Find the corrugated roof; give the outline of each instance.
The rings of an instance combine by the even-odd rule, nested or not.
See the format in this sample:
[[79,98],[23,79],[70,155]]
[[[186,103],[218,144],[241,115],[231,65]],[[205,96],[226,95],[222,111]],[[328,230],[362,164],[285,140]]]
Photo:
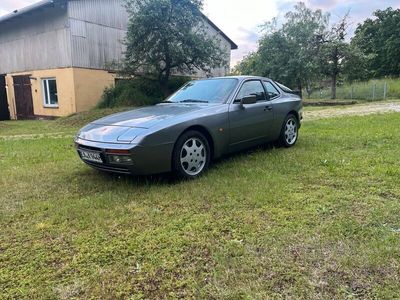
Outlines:
[[0,18],[0,23],[1,23],[14,18],[33,11],[48,6],[54,5],[55,0],[43,0],[39,2],[23,8],[18,10],[14,10],[14,11],[8,14],[1,17]]

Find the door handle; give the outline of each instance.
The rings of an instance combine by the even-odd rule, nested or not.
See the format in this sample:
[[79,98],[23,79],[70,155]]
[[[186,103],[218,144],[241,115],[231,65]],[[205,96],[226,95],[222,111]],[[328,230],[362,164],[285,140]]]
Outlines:
[[264,109],[264,111],[271,111],[272,110],[272,106],[266,106]]

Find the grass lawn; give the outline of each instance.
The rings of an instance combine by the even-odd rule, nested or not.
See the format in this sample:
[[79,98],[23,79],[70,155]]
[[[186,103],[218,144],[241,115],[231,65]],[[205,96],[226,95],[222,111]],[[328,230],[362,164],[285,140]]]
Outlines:
[[113,176],[94,171],[80,162],[69,137],[44,137],[32,139],[4,138],[8,135],[50,132],[74,132],[82,120],[70,123],[65,119],[54,121],[0,122],[0,299],[8,298],[158,299],[169,298],[233,299],[300,298],[308,299],[367,298],[387,299],[400,297],[400,114],[387,114],[308,121],[304,123],[298,145],[290,150],[268,147],[239,154],[219,161],[199,180],[187,182],[176,181],[167,176],[136,178]]

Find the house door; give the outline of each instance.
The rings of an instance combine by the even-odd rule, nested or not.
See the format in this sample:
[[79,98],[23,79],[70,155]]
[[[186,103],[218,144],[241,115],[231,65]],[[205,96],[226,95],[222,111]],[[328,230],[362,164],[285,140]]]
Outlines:
[[5,75],[0,75],[0,121],[7,120],[11,119],[10,118],[10,114],[9,113],[7,97],[5,79]]
[[15,101],[16,107],[17,119],[21,120],[22,119],[29,119],[34,117],[32,96],[31,85],[29,76],[13,76],[14,87]]

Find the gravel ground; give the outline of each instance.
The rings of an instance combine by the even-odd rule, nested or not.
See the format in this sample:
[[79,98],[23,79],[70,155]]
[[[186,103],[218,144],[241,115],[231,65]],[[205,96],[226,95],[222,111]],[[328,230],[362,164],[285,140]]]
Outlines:
[[367,115],[379,113],[400,112],[400,102],[386,102],[384,103],[374,103],[357,105],[345,107],[326,108],[322,109],[316,109],[308,111],[304,111],[304,120],[311,120],[327,118],[339,117],[346,116]]

